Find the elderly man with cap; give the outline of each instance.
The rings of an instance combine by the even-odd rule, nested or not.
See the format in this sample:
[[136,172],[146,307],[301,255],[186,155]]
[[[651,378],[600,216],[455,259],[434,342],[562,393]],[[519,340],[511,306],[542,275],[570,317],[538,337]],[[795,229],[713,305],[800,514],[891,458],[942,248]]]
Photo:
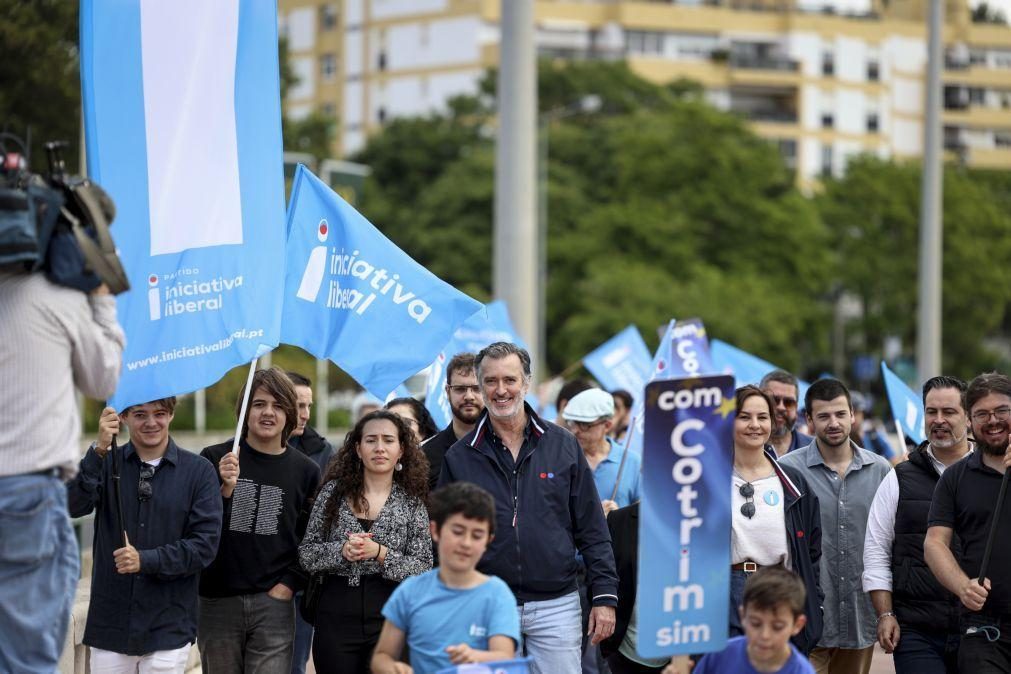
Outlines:
[[614,408],[613,395],[600,389],[594,388],[581,392],[570,399],[563,412],[563,418],[567,428],[574,434],[593,473],[594,480],[605,514],[639,500],[640,496],[639,480],[640,468],[640,457],[628,451],[608,435],[613,427]]

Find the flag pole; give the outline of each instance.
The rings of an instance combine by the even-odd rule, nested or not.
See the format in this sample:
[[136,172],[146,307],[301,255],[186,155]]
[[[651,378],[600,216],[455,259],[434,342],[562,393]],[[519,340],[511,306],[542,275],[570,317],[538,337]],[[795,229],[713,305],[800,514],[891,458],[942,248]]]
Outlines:
[[978,580],[979,585],[983,585],[988,569],[994,542],[999,524],[1001,513],[1007,490],[1009,469],[1005,469],[991,522],[990,528],[986,542],[985,549],[981,564]]
[[112,477],[118,530],[122,533],[124,547],[128,544],[124,521],[124,515],[121,491],[121,465],[117,443],[117,435],[113,434],[110,446],[110,451],[112,454]]
[[256,368],[258,357],[251,361],[244,390],[242,403],[240,407],[236,430],[231,451],[237,454],[239,449],[241,431],[245,421],[247,405],[251,394],[251,387]]

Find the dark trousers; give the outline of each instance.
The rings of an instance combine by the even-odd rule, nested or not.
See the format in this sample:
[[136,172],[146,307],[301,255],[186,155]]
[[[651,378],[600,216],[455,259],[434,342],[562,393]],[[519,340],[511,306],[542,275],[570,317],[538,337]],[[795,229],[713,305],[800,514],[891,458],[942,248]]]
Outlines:
[[375,575],[363,576],[359,585],[351,587],[344,576],[328,576],[322,587],[312,648],[313,661],[317,674],[369,674],[371,658],[384,622],[381,610],[397,584]]
[[310,654],[314,628],[302,618],[301,613],[297,608],[300,604],[303,595],[301,591],[296,593],[293,602],[296,607],[295,624],[295,635],[294,639],[291,669],[291,674],[304,674]]
[[1011,672],[1011,619],[974,613],[964,614],[960,623],[960,641],[958,653],[958,666],[960,672],[975,674],[994,674]]
[[749,574],[742,570],[730,570],[730,588],[729,625],[728,638],[745,635],[743,629],[740,618],[739,608],[743,601],[744,587]]
[[294,633],[294,603],[270,598],[265,592],[224,598],[200,598],[200,610],[197,641],[200,653],[203,672],[207,674],[241,674],[245,672],[256,672],[264,674],[289,674]]
[[612,674],[656,674],[662,671],[663,667],[655,668],[640,664],[627,658],[619,652],[615,652],[607,658],[606,662]]
[[946,632],[929,632],[900,624],[899,642],[894,652],[893,657],[896,674],[957,674],[958,635],[953,635]]

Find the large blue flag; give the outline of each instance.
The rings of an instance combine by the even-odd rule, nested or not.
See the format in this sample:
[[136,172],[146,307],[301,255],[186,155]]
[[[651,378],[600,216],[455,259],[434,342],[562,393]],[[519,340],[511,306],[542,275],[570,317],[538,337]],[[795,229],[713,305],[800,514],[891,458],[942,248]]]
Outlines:
[[926,440],[924,428],[924,408],[922,400],[901,378],[888,368],[884,361],[881,361],[881,369],[890,406],[896,423],[904,434],[918,444]]
[[639,542],[637,604],[639,626],[637,652],[646,658],[721,650],[727,640],[731,527],[730,496],[732,485],[734,401],[734,379],[728,375],[719,375],[655,381],[646,386],[646,400]]
[[[710,352],[715,372],[719,372],[734,375],[737,388],[746,384],[758,385],[763,377],[768,373],[778,368],[773,364],[718,339],[712,339],[710,345]],[[802,407],[809,383],[798,379],[798,396]]]
[[480,311],[469,318],[457,329],[450,340],[441,350],[430,368],[426,384],[425,405],[439,428],[445,427],[451,420],[451,409],[445,387],[446,381],[446,366],[451,358],[458,353],[476,353],[485,347],[495,342],[512,342],[526,349],[526,345],[516,332],[508,312],[506,304],[499,299],[485,305],[485,311]]
[[82,89],[89,175],[112,195],[117,207],[115,237],[132,289],[118,298],[118,314],[127,336],[122,379],[110,404],[119,407],[190,391],[212,384],[231,368],[270,350],[278,344],[284,248],[284,193],[275,2],[257,0],[174,0],[170,2],[82,0],[80,16]]
[[637,397],[641,397],[640,392],[643,391],[651,373],[649,352],[639,331],[634,325],[630,325],[583,358],[583,365],[606,390],[624,389]]
[[[674,331],[677,324],[676,319],[671,319],[668,323],[653,357],[648,382],[672,377],[675,357],[674,348]],[[624,439],[625,449],[638,455],[642,455],[644,421],[643,416],[645,405],[645,388],[632,392],[634,399],[629,418],[629,426]]]
[[409,257],[323,182],[300,164],[295,175],[288,215],[287,261],[281,341],[301,347],[320,358],[329,358],[380,400],[405,380],[431,363],[461,323],[481,309],[481,304],[453,288]]

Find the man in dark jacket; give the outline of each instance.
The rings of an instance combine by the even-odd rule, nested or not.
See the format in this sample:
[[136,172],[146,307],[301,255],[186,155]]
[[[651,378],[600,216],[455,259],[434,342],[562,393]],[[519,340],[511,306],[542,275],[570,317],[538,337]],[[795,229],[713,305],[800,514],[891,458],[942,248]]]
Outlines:
[[[213,466],[207,460],[176,446],[168,434],[176,401],[174,397],[128,407],[119,417],[112,408],[106,408],[100,417],[98,438],[82,459],[77,477],[68,486],[69,513],[76,518],[96,510],[92,588],[84,643],[91,647],[91,671],[161,671],[182,673],[197,634],[199,573],[213,561],[218,546],[222,514],[222,503]],[[113,436],[119,432],[120,421],[130,429],[130,442],[118,451],[123,519],[121,531],[113,486],[113,457],[108,456]]]
[[955,377],[939,376],[927,381],[923,387],[925,433],[929,439],[909,454],[908,461],[900,463],[882,481],[870,509],[864,551],[863,590],[869,592],[877,614],[878,641],[886,652],[893,652],[897,674],[957,672],[957,634],[958,600],[937,581],[925,562],[923,549],[931,502],[937,483],[945,469],[963,458],[971,451],[968,439],[968,419],[964,401],[966,384]]
[[759,387],[773,398],[775,405],[775,421],[770,442],[775,448],[778,456],[782,456],[796,449],[809,445],[813,438],[796,429],[799,411],[799,388],[797,378],[789,372],[778,369],[768,373],[762,378]]
[[496,534],[477,569],[507,581],[518,601],[523,640],[535,674],[576,674],[580,673],[581,617],[577,583],[577,551],[582,555],[587,568],[587,581],[592,601],[589,629],[594,645],[613,633],[617,595],[617,579],[609,534],[591,472],[577,440],[562,428],[540,419],[524,401],[531,379],[529,353],[513,344],[498,341],[479,352],[475,364],[486,409],[473,430],[446,453],[439,486],[460,480],[476,483],[492,493],[496,502]]
[[474,368],[474,353],[457,353],[447,362],[445,391],[452,415],[450,424],[440,432],[424,441],[421,446],[429,462],[430,470],[430,490],[434,490],[438,482],[444,456],[450,447],[472,430],[484,408]]

